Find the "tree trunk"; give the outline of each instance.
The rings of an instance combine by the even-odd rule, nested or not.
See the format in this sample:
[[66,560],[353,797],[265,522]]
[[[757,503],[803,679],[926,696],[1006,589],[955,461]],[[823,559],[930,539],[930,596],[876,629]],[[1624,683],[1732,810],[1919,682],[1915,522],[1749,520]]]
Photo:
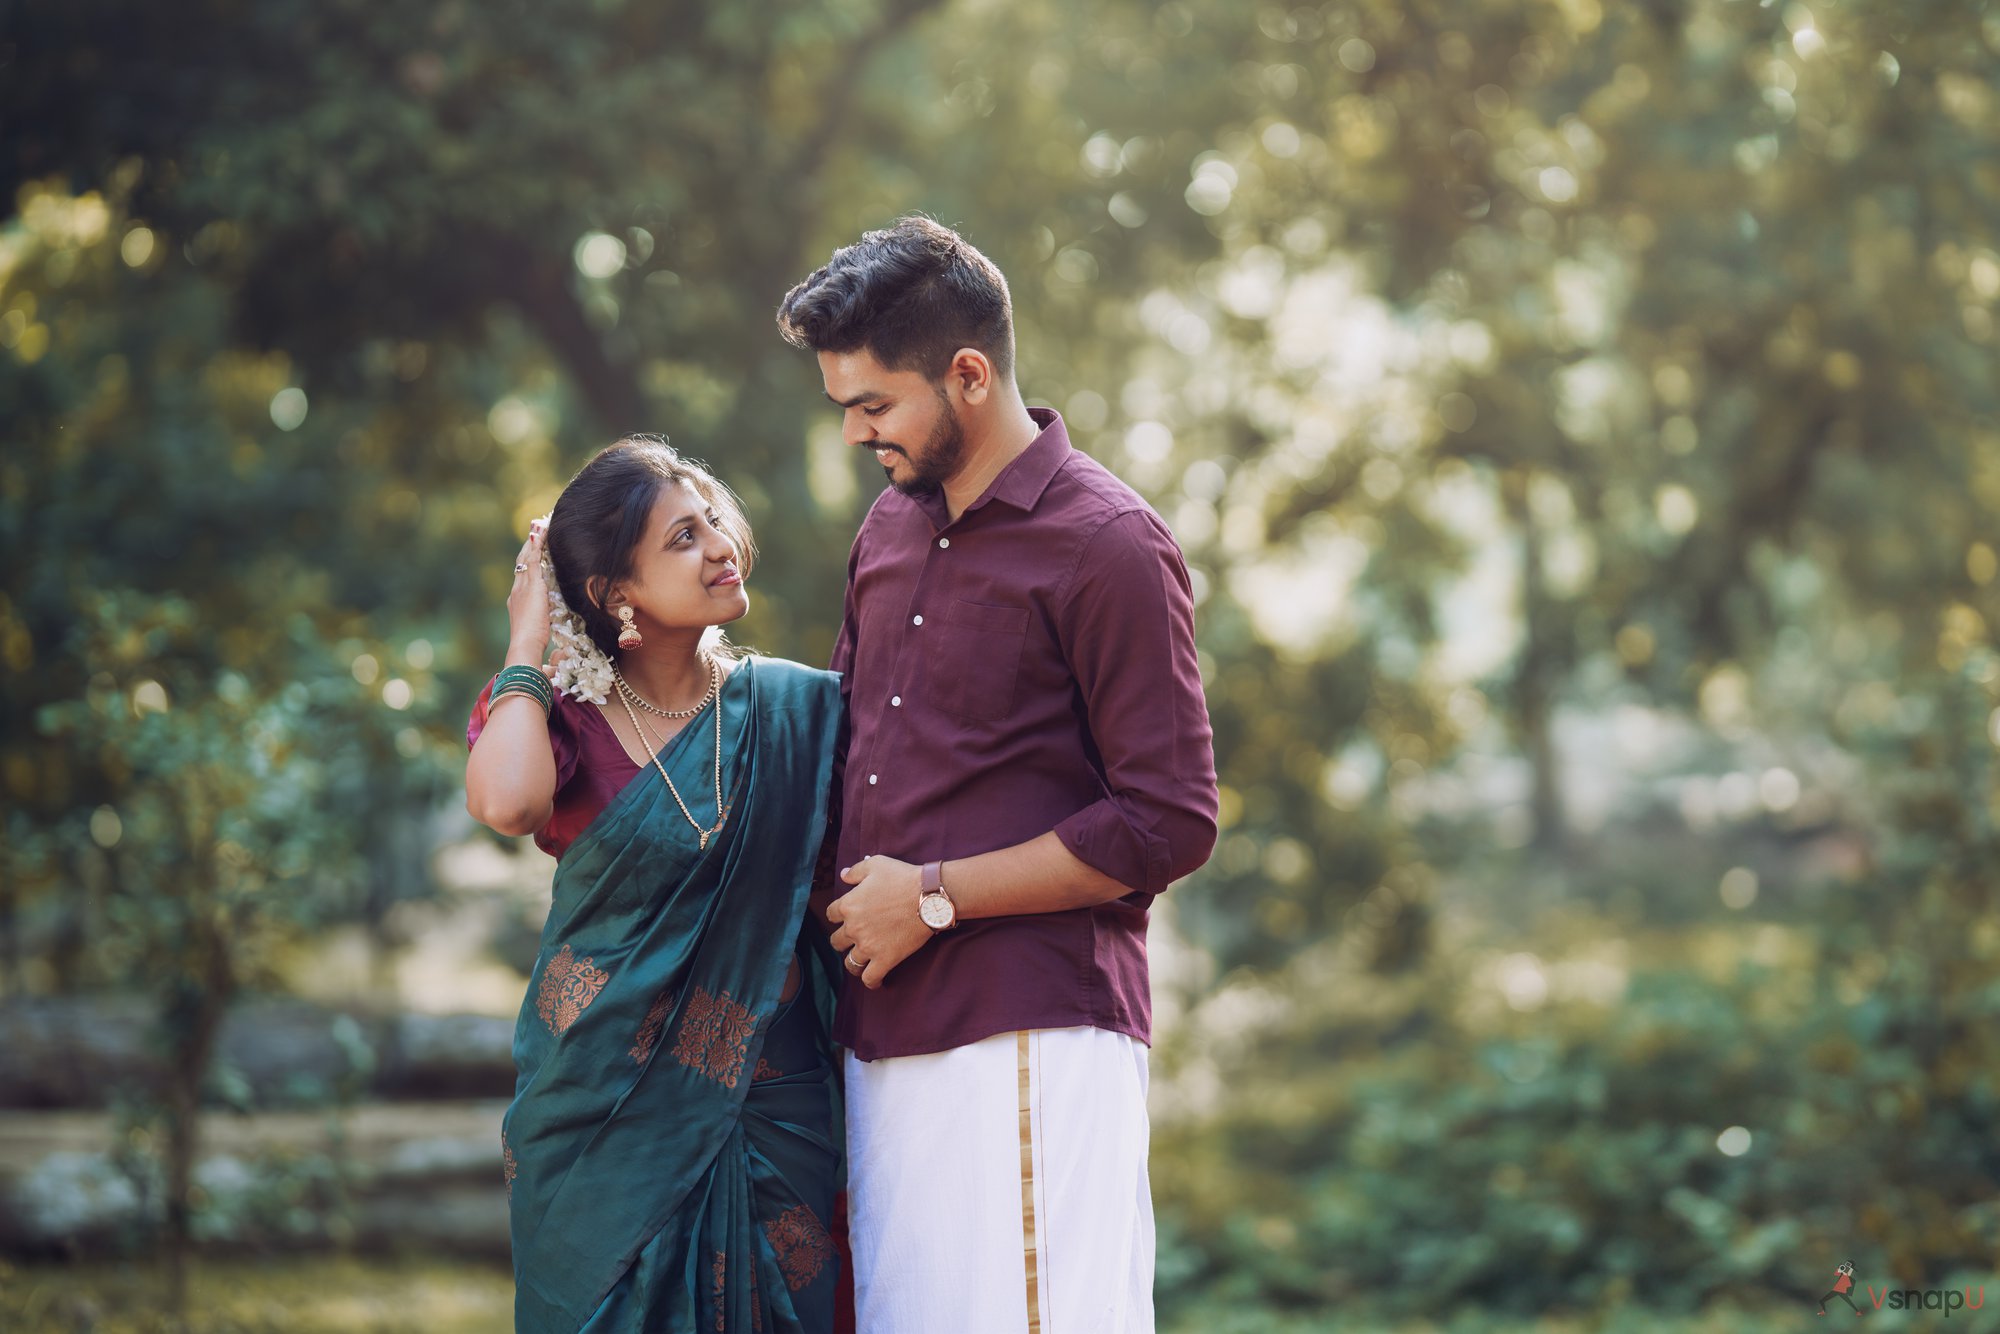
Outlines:
[[26,991],[22,979],[23,956],[19,938],[16,881],[10,876],[0,883],[0,999],[5,999]]
[[573,289],[574,278],[565,256],[551,254],[513,237],[494,235],[484,239],[506,298],[514,305],[564,367],[602,432],[612,436],[649,429],[650,416],[636,367],[608,352],[603,336],[590,323]]
[[211,921],[198,918],[190,925],[195,939],[191,970],[179,979],[165,1015],[170,1056],[164,1091],[166,1152],[165,1245],[169,1314],[176,1320],[185,1319],[188,1263],[192,1247],[192,1177],[199,1146],[199,1112],[202,1087],[214,1056],[217,1036],[234,991],[235,981],[227,938]]
[[1548,595],[1542,561],[1542,542],[1528,496],[1528,477],[1524,474],[1510,474],[1502,486],[1505,502],[1519,525],[1522,543],[1521,586],[1524,639],[1514,683],[1518,736],[1531,768],[1532,848],[1543,853],[1560,852],[1566,840],[1566,822],[1561,797],[1559,763],[1552,735],[1554,699],[1560,669],[1559,647],[1555,642],[1552,604]]

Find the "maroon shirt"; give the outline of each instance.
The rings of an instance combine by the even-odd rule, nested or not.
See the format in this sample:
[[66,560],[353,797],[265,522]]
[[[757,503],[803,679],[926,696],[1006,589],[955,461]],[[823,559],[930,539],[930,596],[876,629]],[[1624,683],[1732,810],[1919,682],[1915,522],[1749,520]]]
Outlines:
[[[1189,576],[1168,528],[1127,485],[1071,445],[1055,412],[1031,409],[1041,433],[953,523],[940,496],[919,502],[889,489],[874,503],[852,547],[844,619],[831,664],[841,675],[849,716],[834,780],[840,808],[837,866],[879,853],[913,863],[964,858],[1030,841],[1053,830],[1073,855],[1133,890],[1102,906],[1065,912],[970,920],[930,940],[872,992],[847,978],[834,1036],[863,1060],[940,1051],[1017,1029],[1091,1026],[1149,1041],[1151,1008],[1145,937],[1150,899],[1204,862],[1215,844],[1217,797],[1210,724],[1197,670]],[[844,887],[836,881],[814,900],[821,906]]]

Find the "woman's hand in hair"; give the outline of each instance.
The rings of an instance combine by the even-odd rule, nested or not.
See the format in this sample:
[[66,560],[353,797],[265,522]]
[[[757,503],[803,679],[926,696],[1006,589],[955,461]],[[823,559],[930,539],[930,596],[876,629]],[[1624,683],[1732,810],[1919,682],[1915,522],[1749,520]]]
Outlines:
[[517,570],[506,603],[510,620],[508,663],[541,666],[551,637],[549,593],[542,565],[544,532],[538,520],[516,557]]

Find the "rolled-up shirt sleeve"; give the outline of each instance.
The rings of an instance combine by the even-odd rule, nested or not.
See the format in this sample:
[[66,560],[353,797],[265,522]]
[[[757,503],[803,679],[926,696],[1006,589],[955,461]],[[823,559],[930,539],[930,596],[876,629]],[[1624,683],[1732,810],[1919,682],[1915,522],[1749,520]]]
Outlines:
[[1191,587],[1182,555],[1162,522],[1148,510],[1130,510],[1107,519],[1084,547],[1057,617],[1063,650],[1078,684],[1106,789],[1105,796],[1059,823],[1054,832],[1073,856],[1137,892],[1155,895],[1205,862],[1215,846],[1218,803],[1211,727],[1196,660]]

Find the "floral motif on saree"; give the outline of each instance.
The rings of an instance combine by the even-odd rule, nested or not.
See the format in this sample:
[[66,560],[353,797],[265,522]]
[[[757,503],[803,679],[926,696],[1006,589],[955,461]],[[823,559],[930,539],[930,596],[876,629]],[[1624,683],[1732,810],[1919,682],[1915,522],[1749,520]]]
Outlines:
[[537,1011],[552,1033],[561,1035],[574,1023],[597,996],[609,979],[608,973],[594,966],[594,958],[577,959],[571,946],[566,943],[549,961],[544,970],[537,997]]
[[518,1164],[514,1153],[503,1132],[502,1138],[503,1160],[503,1176],[508,1196],[511,1200],[513,1186],[518,1173]]
[[664,992],[655,999],[636,1033],[634,1046],[627,1053],[637,1065],[644,1066],[653,1053],[666,1019],[672,1008],[673,998],[671,992]]
[[808,1206],[801,1204],[785,1211],[776,1218],[763,1223],[763,1229],[774,1251],[788,1287],[795,1292],[811,1283],[834,1253],[830,1235],[821,1221]]
[[733,999],[727,990],[716,996],[697,984],[688,1001],[673,1054],[681,1064],[711,1078],[731,1090],[737,1086],[747,1054],[747,1043],[758,1017]]

